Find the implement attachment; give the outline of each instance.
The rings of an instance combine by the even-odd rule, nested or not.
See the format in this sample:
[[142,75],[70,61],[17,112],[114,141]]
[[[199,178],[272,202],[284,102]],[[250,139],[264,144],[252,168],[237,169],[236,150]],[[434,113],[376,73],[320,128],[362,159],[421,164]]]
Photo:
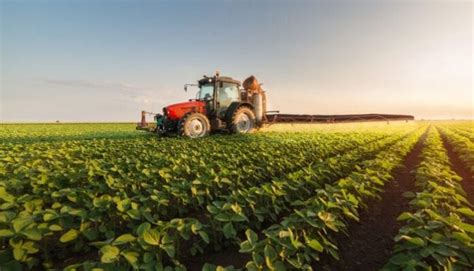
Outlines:
[[279,123],[326,123],[349,122],[374,121],[404,121],[414,120],[414,116],[408,115],[384,114],[361,114],[339,115],[314,115],[292,114],[284,114],[272,113],[266,115],[266,119],[268,124]]

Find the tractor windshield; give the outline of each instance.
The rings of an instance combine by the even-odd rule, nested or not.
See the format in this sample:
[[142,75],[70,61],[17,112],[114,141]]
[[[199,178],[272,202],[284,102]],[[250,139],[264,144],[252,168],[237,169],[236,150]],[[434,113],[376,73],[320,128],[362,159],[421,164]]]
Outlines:
[[214,87],[214,85],[213,84],[210,84],[206,85],[201,85],[200,89],[198,93],[198,97],[196,97],[200,100],[209,100],[213,99]]

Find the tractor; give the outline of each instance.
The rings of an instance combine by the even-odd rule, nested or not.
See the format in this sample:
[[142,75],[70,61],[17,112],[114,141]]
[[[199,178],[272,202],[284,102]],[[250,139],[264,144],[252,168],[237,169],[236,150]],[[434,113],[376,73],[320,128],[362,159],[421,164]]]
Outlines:
[[[217,73],[213,76],[203,76],[203,79],[198,80],[198,84],[186,84],[184,87],[186,92],[189,86],[197,86],[199,90],[196,95],[195,99],[191,99],[186,102],[169,105],[163,108],[162,114],[154,114],[155,126],[151,130],[160,135],[176,135],[185,136],[191,138],[197,138],[207,136],[210,132],[225,131],[236,134],[250,133],[262,126],[266,108],[265,93],[254,76],[251,76],[244,81],[244,87],[242,90],[240,82],[229,77],[221,76]],[[150,130],[150,127],[146,122],[145,115],[154,113],[142,111],[142,121],[137,125],[137,129],[141,129]]]
[[[196,95],[195,99],[191,99],[187,102],[174,104],[164,107],[162,114],[158,114],[142,111],[141,122],[137,124],[137,129],[151,131],[161,136],[170,135],[177,135],[192,138],[201,138],[212,132],[223,131],[235,134],[251,133],[264,125],[270,125],[276,123],[329,123],[375,121],[407,121],[414,120],[414,116],[410,115],[388,114],[379,114],[375,113],[363,114],[327,115],[281,114],[277,111],[266,111],[266,93],[253,75],[243,81],[242,88],[240,82],[229,77],[221,76],[217,73],[213,76],[204,76],[195,84],[185,84],[184,88],[186,92],[189,86],[197,86],[199,90]],[[149,125],[146,121],[147,114],[154,115],[155,125]]]

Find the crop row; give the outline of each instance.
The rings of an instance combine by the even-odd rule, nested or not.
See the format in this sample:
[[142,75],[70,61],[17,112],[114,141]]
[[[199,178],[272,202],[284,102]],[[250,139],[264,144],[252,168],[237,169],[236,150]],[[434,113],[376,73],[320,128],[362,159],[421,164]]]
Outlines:
[[[466,200],[464,192],[460,184],[461,178],[452,171],[449,160],[438,131],[432,127],[427,137],[421,156],[423,161],[418,165],[416,172],[416,185],[419,191],[418,193],[408,192],[404,195],[413,198],[410,203],[410,211],[402,213],[397,219],[405,224],[395,238],[396,243],[393,255],[384,270],[468,270],[474,266],[474,227],[472,223],[474,216],[473,206]],[[453,134],[447,134],[450,138]]]
[[247,239],[240,244],[240,252],[251,254],[252,259],[245,267],[250,270],[261,270],[310,269],[313,262],[320,260],[323,253],[338,258],[337,245],[333,236],[345,231],[349,220],[358,220],[358,209],[364,206],[366,201],[370,198],[376,198],[386,182],[391,180],[393,170],[402,163],[403,159],[418,140],[424,129],[419,130],[379,153],[373,159],[366,161],[347,176],[333,183],[327,183],[322,187],[315,189],[312,196],[305,200],[295,202],[294,209],[277,224],[272,225],[263,231],[265,237],[259,241],[258,235],[249,229],[246,233]]
[[69,140],[85,140],[104,138],[113,139],[141,138],[153,136],[152,134],[139,133],[135,130],[133,124],[115,123],[106,123],[98,124],[74,123],[64,124],[0,124],[0,142],[19,143],[26,143],[45,142]]
[[460,135],[461,136],[465,137],[472,141],[474,141],[474,130],[469,131],[464,129],[450,129],[454,132]]
[[469,170],[472,176],[474,176],[474,142],[466,137],[450,130],[450,128],[442,127],[438,127],[444,136],[445,135],[446,139],[451,146],[453,146],[453,150],[463,163],[465,167]]
[[261,229],[262,224],[275,223],[281,215],[290,212],[297,202],[309,197],[313,194],[314,189],[323,187],[325,183],[330,183],[346,175],[365,160],[370,158],[400,139],[400,134],[390,137],[347,152],[343,155],[339,155],[315,162],[304,168],[273,179],[258,186],[238,189],[231,194],[220,198],[207,207],[208,213],[206,215],[209,221],[203,224],[208,228],[212,243],[217,246],[226,241],[240,242],[240,238],[237,233],[243,232],[247,229]]
[[474,124],[473,120],[468,122],[457,122],[437,125],[437,127],[446,128],[447,128],[460,135],[466,137],[472,141],[474,141]]
[[[94,250],[94,246],[101,247],[102,261],[107,262],[117,260],[116,250],[96,241],[113,239],[115,245],[129,243],[136,239],[132,234],[122,232],[142,233],[150,224],[159,226],[161,219],[183,212],[190,212],[187,208],[179,209],[188,197],[195,201],[197,207],[206,205],[200,201],[197,188],[193,189],[193,185],[206,182],[208,187],[204,198],[212,199],[220,188],[230,191],[229,186],[253,185],[266,178],[320,157],[324,157],[381,138],[380,134],[369,135],[353,134],[352,137],[345,134],[317,135],[301,135],[301,141],[294,135],[290,141],[266,135],[261,141],[238,140],[222,142],[217,145],[207,144],[192,145],[189,141],[175,140],[172,145],[151,141],[127,141],[91,140],[87,145],[72,141],[63,143],[18,145],[3,149],[2,169],[0,167],[2,201],[0,217],[0,236],[5,247],[7,241],[9,249],[2,251],[2,259],[15,265],[20,261],[32,267],[40,262],[46,267],[51,267],[60,251],[69,250],[76,252]],[[206,244],[209,238],[197,219],[174,219],[165,226],[199,235]],[[173,242],[164,235],[159,238],[160,249],[173,259],[176,249]],[[134,251],[124,249],[119,250],[121,257],[134,265],[138,254]],[[200,157],[203,152],[213,158]],[[183,201],[169,201],[183,197]],[[177,213],[169,214],[174,207]],[[210,188],[214,189],[212,197]]]

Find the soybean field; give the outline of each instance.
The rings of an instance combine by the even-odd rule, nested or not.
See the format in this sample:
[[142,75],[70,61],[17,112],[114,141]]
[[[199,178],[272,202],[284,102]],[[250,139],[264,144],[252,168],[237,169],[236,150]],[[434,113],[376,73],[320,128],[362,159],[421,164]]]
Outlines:
[[474,270],[474,125],[472,121],[434,121],[430,122],[395,122],[313,125],[295,132],[275,128],[245,135],[229,135],[221,134],[195,140],[173,137],[161,138],[153,134],[135,130],[134,125],[125,123],[55,124],[0,124],[0,270],[307,270]]

